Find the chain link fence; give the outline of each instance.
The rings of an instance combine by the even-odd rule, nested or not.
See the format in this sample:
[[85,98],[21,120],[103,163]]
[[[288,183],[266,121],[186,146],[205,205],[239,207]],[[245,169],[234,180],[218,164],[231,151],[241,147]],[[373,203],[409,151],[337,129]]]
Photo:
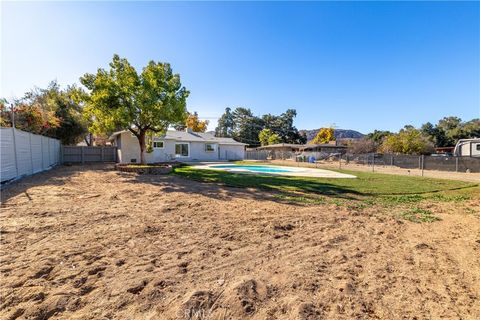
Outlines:
[[341,161],[347,164],[351,163],[359,165],[371,166],[394,167],[405,169],[433,170],[455,172],[465,172],[480,173],[480,157],[431,156],[380,154],[348,154],[334,153],[312,152],[272,151],[268,150],[248,150],[245,155],[245,159],[250,160],[288,160],[296,162],[318,163],[329,162],[337,162]]

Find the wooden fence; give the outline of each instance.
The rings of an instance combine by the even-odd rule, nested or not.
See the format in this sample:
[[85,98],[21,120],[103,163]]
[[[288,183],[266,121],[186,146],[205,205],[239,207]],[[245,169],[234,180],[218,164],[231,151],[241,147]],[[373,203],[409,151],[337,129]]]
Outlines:
[[116,162],[117,158],[117,148],[113,146],[95,146],[91,147],[87,146],[62,146],[62,163],[79,163],[102,162]]

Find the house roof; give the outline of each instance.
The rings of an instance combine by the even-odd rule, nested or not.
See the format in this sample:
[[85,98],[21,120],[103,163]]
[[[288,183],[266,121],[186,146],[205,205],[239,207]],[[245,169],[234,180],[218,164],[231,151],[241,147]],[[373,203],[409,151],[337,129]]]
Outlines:
[[[231,138],[216,137],[211,133],[190,132],[184,131],[180,131],[168,130],[165,135],[156,137],[154,139],[170,140],[190,142],[206,142],[222,144],[237,145],[246,145],[246,144],[238,142]],[[125,132],[130,132],[127,130],[119,131],[112,134],[109,138],[109,140],[113,140],[116,136]]]
[[333,144],[307,144],[302,146],[302,149],[306,149],[321,148],[335,148],[342,149],[347,148],[346,146],[342,146]]

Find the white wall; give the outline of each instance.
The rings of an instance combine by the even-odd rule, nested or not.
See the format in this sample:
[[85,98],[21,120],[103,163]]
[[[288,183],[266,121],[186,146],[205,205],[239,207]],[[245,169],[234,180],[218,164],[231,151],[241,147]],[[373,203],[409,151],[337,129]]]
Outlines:
[[118,159],[120,163],[130,163],[132,159],[136,159],[136,163],[140,163],[140,149],[138,139],[129,132],[121,132],[120,137],[121,142],[118,146]]
[[243,160],[245,157],[245,147],[242,145],[220,145],[220,160]]
[[0,159],[1,168],[0,177],[2,182],[28,175],[48,169],[60,163],[60,140],[54,139],[12,128],[1,128],[0,133],[1,148]]
[[13,130],[10,128],[1,128],[0,133],[0,142],[1,140],[0,148],[0,158],[1,170],[0,174],[2,182],[5,181],[16,178],[17,174],[16,163],[16,156],[14,151],[15,147],[14,145]]

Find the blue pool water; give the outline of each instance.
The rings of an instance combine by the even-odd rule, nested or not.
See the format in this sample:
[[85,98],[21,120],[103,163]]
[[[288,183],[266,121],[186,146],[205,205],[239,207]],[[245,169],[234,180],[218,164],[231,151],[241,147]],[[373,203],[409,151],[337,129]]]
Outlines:
[[288,172],[292,172],[295,170],[290,170],[286,168],[280,168],[268,166],[254,165],[213,165],[215,166],[211,166],[211,168],[222,169],[236,169],[245,170],[253,172],[270,173]]

